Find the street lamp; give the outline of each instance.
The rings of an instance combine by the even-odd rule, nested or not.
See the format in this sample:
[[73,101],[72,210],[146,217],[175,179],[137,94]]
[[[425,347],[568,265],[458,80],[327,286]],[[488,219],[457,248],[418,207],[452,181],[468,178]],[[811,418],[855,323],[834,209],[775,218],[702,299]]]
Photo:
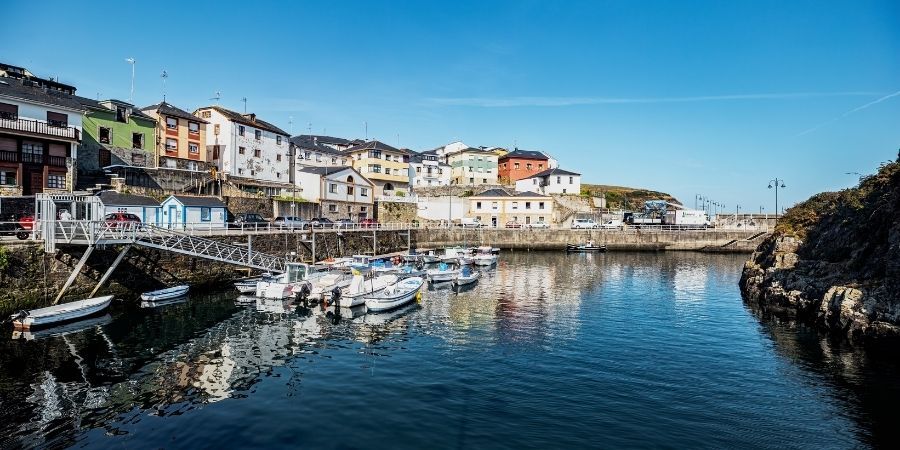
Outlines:
[[786,187],[783,179],[778,179],[777,177],[769,181],[768,189],[773,189],[774,185],[775,193],[775,206],[776,218],[778,214],[778,189],[780,188],[782,189]]

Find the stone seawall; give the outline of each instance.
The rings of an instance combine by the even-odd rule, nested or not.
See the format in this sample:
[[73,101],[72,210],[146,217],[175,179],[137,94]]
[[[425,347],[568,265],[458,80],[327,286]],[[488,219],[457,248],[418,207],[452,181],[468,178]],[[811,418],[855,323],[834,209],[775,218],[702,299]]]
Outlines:
[[[231,280],[248,274],[248,270],[241,267],[166,251],[134,246],[100,291],[101,294],[114,294],[127,298],[134,298],[141,292],[179,284],[189,284],[195,289],[225,289]],[[11,242],[0,245],[4,263],[0,270],[0,318],[20,309],[47,306],[60,290],[87,247],[59,245],[56,254],[46,254],[41,244]],[[347,255],[372,253],[373,239],[371,231],[316,233],[316,259]],[[311,260],[311,245],[303,241],[311,236],[307,233],[256,234],[252,239],[252,250],[298,260]],[[95,249],[63,300],[82,298],[88,295],[118,254],[119,246]],[[376,254],[382,254],[406,250],[408,241],[405,232],[378,231]],[[214,236],[210,239],[228,243],[247,243],[247,236]]]
[[751,253],[767,234],[755,231],[728,231],[706,230],[687,231],[613,230],[565,230],[523,229],[517,230],[499,229],[458,229],[438,229],[418,230],[414,233],[416,244],[421,248],[437,248],[449,245],[488,245],[509,249],[544,250],[563,250],[568,243],[583,243],[590,240],[607,246],[609,250],[648,251],[679,250]]

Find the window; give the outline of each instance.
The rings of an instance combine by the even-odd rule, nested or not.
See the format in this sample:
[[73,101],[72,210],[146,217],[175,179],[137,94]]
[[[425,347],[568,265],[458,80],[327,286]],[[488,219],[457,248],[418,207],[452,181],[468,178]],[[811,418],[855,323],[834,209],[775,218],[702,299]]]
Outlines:
[[538,164],[538,168],[539,170],[543,169],[543,164],[541,163]]
[[261,149],[254,149],[254,157],[261,157]]
[[541,210],[545,209],[545,202],[539,202],[538,209],[542,209]]
[[570,176],[569,179],[569,184],[573,184],[573,177]]
[[282,156],[281,154],[277,154],[276,157],[276,161],[280,162],[281,160],[282,162]]
[[561,184],[561,176],[557,176],[556,178],[556,182],[557,184]]
[[189,153],[194,154],[198,154],[199,152],[199,148],[198,144],[192,142],[188,144],[189,148]]
[[567,193],[567,189],[563,188],[565,189],[562,189],[562,192],[563,194]]
[[238,175],[243,175],[243,171],[244,172],[242,168],[238,168],[237,171]]
[[190,171],[198,171],[198,165],[196,161],[188,161],[187,165],[187,169]]
[[178,119],[173,117],[166,117],[166,125],[167,129],[177,129],[178,125]]
[[514,169],[517,170],[520,168],[520,164],[518,163],[514,163]]
[[384,173],[387,175],[390,175],[391,173],[391,167],[390,169],[389,167],[384,169]]
[[189,121],[189,133],[192,134],[199,134],[200,128],[199,124],[200,123],[191,121],[190,123]]
[[536,178],[533,179],[533,184],[536,185],[538,184],[538,179]]
[[276,137],[276,143],[277,145],[281,145],[282,143],[282,136],[278,135]]
[[531,209],[531,202],[525,202],[525,207],[526,211],[527,209]]
[[482,183],[485,184],[487,184],[487,179],[482,179]]
[[132,147],[135,149],[143,149],[144,143],[144,134],[142,133],[132,133]]
[[352,205],[348,205],[347,208],[347,212],[352,215],[353,210],[353,206]]
[[321,154],[317,153],[315,155],[315,161],[317,162],[321,162]]
[[282,173],[278,172],[276,173],[276,177],[280,179],[281,178],[281,174]]
[[214,135],[219,135],[220,131],[220,124],[214,124]]
[[[423,168],[419,167],[416,167],[416,173],[421,173],[421,169]],[[430,173],[430,170],[429,171]]]
[[0,185],[7,186],[16,186],[16,170],[11,170],[5,169],[0,172]]
[[468,171],[471,172],[473,172],[473,167],[469,166],[471,167],[468,167]]
[[334,213],[336,213],[338,209],[337,206],[338,205],[332,204],[330,205],[329,206],[329,212]]
[[241,124],[238,128],[238,132],[239,136],[244,136],[245,134],[245,127],[242,125]]
[[474,178],[469,178],[469,182],[470,184],[474,184]]
[[368,171],[374,173],[381,173],[381,166],[379,165],[369,165],[368,167]]
[[329,192],[332,193],[337,193],[337,184],[331,183],[329,186]]
[[367,211],[367,206],[360,206],[360,212],[362,213],[366,213]]
[[127,123],[128,119],[127,108],[123,106],[117,106],[116,111],[116,121],[124,123]]
[[167,138],[166,141],[166,151],[168,151],[173,152],[178,150],[178,143],[176,139],[171,138]]
[[526,165],[526,169],[529,171],[533,170],[532,169],[532,165],[531,163],[527,163]]
[[366,188],[360,188],[360,196],[365,197],[369,196],[368,195],[368,189]]
[[498,208],[498,202],[492,202],[492,208],[493,210],[497,210]]
[[512,208],[513,210],[517,210],[518,208],[518,202],[514,202],[516,201],[512,202]]
[[261,130],[255,130],[254,133],[255,139],[257,140],[261,140]]
[[204,118],[211,118],[211,112],[207,110],[208,111],[202,111],[201,113],[201,117]]
[[332,157],[331,162],[332,165],[336,165],[337,163],[337,159],[336,157]]
[[110,144],[112,140],[112,132],[111,128],[103,127],[99,127],[98,137],[98,141],[103,144]]
[[67,120],[67,115],[65,114],[58,113],[47,111],[47,122],[50,126],[59,127],[68,127]]
[[47,182],[47,188],[52,189],[65,189],[65,180],[66,178],[64,174],[56,174],[52,173],[48,175]]
[[200,214],[200,219],[205,222],[211,220],[211,212],[209,207],[201,207]]
[[242,155],[245,154],[245,147],[242,147],[242,146],[238,148],[238,153]]
[[348,186],[346,187],[347,195],[353,195],[354,193],[354,187],[352,186]]
[[476,209],[481,209],[482,207],[482,202],[478,201],[477,203],[476,201]]
[[544,218],[545,217],[541,216],[539,218],[538,216],[538,221],[540,222],[544,222]]
[[18,105],[8,104],[4,103],[0,103],[0,119],[13,120],[18,120]]

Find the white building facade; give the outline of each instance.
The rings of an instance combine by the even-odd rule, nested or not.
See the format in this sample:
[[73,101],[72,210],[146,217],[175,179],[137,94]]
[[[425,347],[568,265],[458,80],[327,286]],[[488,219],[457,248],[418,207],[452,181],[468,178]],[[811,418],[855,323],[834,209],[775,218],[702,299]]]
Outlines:
[[293,187],[291,174],[292,158],[290,138],[288,133],[273,125],[257,118],[255,114],[242,114],[217,106],[199,108],[194,114],[207,121],[206,143],[210,160],[218,166],[223,178],[244,185],[258,185],[264,188],[269,195],[278,195]]
[[546,195],[552,194],[571,195],[580,195],[581,191],[581,175],[577,173],[561,169],[556,168],[546,170],[531,177],[516,181],[515,186],[516,191],[521,192],[534,192]]
[[332,220],[348,218],[354,221],[373,217],[373,210],[375,191],[375,185],[352,167],[306,167],[298,170],[296,180],[301,189],[301,196],[306,201],[318,203],[319,207],[319,217],[325,217]]
[[450,166],[441,160],[434,150],[414,155],[410,158],[409,170],[410,186],[414,191],[417,187],[436,186],[445,186],[450,184],[451,174]]

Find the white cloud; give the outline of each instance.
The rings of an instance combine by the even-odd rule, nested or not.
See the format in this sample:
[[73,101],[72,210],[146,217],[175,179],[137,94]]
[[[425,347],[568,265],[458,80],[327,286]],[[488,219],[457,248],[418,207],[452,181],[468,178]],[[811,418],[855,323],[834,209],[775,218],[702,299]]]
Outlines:
[[865,109],[894,97],[900,96],[900,91],[898,91],[884,96],[860,106],[852,109],[844,113],[840,116],[829,120],[799,133],[794,137],[799,137],[813,132],[852,114]]

